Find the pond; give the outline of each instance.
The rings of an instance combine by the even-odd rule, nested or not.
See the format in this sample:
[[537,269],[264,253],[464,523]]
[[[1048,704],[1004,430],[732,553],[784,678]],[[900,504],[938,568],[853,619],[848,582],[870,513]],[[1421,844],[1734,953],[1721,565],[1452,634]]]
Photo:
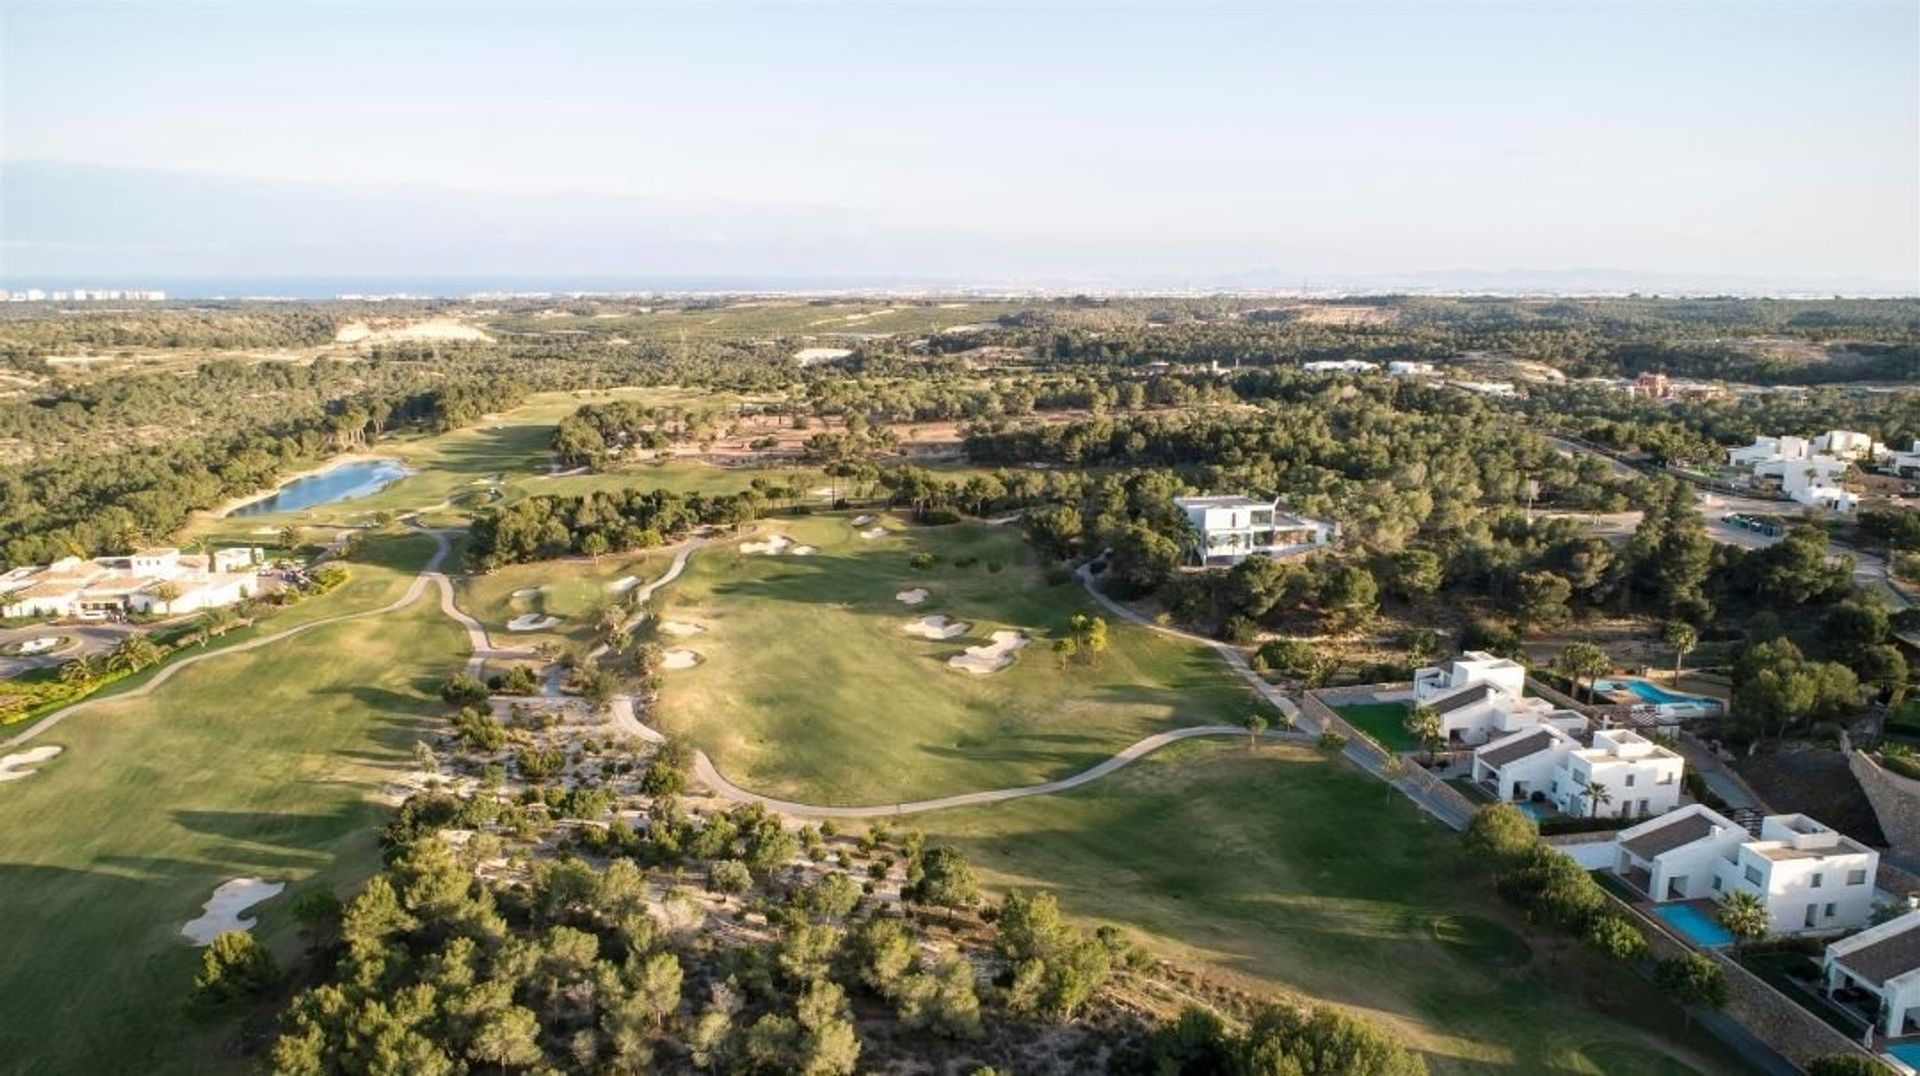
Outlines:
[[230,517],[244,517],[296,511],[373,494],[407,476],[408,470],[397,460],[372,460],[351,462],[287,482],[267,497],[243,504],[226,514]]

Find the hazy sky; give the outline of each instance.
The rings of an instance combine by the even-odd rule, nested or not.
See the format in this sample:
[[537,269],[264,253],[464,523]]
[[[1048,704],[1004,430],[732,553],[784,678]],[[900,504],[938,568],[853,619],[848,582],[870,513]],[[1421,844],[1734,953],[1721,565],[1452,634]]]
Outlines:
[[734,4],[142,2],[1,0],[5,160],[69,162],[332,184],[427,184],[481,192],[577,192],[855,209],[880,226],[944,229],[1075,266],[1065,252],[1084,246],[1088,271],[1117,270],[1164,257],[1171,270],[1351,273],[1454,269],[1613,267],[1648,271],[1920,281],[1920,3],[1882,2],[1257,4]]

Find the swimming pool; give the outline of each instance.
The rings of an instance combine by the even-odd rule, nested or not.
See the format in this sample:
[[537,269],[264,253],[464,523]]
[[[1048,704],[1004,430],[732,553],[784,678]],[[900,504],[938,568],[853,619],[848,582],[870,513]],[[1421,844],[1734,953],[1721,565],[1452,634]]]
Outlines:
[[1697,945],[1712,948],[1727,946],[1733,943],[1734,937],[1728,930],[1716,922],[1709,914],[1690,904],[1661,904],[1654,908],[1656,914]]
[[1553,812],[1548,806],[1528,801],[1522,801],[1515,805],[1521,812],[1527,815],[1537,823],[1551,816]]
[[1920,1070],[1920,1043],[1906,1043],[1887,1047],[1885,1053],[1911,1068]]
[[1646,680],[1636,679],[1599,680],[1592,686],[1596,693],[1612,693],[1625,691],[1655,706],[1673,708],[1672,712],[1699,710],[1709,712],[1716,710],[1720,707],[1719,701],[1708,697],[1671,692]]

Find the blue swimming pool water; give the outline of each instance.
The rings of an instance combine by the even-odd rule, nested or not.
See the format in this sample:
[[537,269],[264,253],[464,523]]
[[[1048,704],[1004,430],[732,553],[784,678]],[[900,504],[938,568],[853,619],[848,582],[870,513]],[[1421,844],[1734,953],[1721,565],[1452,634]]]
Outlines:
[[1885,1052],[1912,1068],[1920,1069],[1920,1043],[1908,1043],[1888,1047]]
[[1700,696],[1673,693],[1647,681],[1636,679],[1608,680],[1598,682],[1595,686],[1596,690],[1602,692],[1625,690],[1649,702],[1657,704],[1692,703],[1700,703],[1712,701]]
[[1694,906],[1686,904],[1664,904],[1656,906],[1655,913],[1696,944],[1707,947],[1719,947],[1729,945],[1734,941],[1734,936],[1706,913]]
[[270,496],[239,506],[228,514],[234,518],[300,510],[324,504],[372,494],[409,474],[404,466],[394,460],[375,460],[349,463],[286,483]]
[[1521,812],[1532,818],[1537,822],[1549,817],[1552,813],[1551,809],[1541,804],[1537,804],[1530,801],[1523,801],[1516,805]]

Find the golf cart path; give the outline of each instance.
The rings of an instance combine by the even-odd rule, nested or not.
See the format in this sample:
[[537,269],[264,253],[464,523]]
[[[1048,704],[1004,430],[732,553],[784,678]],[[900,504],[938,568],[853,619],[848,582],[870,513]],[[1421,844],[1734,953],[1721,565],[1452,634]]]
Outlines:
[[136,688],[112,695],[89,697],[50,714],[31,727],[0,743],[0,750],[10,749],[35,739],[76,713],[104,702],[145,696],[171,679],[181,670],[205,661],[261,648],[300,634],[330,625],[394,613],[407,608],[420,598],[430,583],[440,587],[443,609],[463,618],[453,606],[452,586],[440,567],[452,549],[444,532],[416,528],[434,539],[437,549],[399,598],[385,606],[322,618],[220,649],[188,656],[164,666],[148,681]]

